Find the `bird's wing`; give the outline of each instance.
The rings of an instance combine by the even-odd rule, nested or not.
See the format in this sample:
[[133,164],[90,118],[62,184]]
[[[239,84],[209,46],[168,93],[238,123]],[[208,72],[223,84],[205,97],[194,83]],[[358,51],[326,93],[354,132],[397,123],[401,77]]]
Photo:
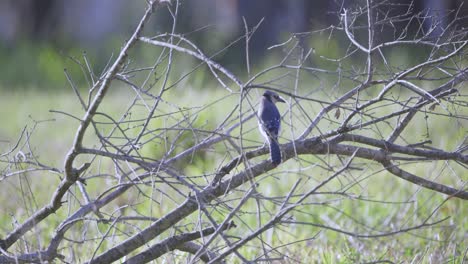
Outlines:
[[278,136],[280,127],[280,118],[275,118],[265,121],[263,121],[263,126],[265,130],[266,131],[267,131],[269,135],[276,137]]

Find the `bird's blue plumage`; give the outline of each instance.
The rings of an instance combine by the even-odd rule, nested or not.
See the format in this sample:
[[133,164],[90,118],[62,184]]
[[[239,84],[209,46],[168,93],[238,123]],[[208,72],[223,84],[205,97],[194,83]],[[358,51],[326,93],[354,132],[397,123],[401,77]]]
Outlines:
[[277,96],[276,94],[266,92],[262,98],[258,112],[259,120],[259,127],[262,134],[269,143],[271,158],[273,164],[277,165],[281,163],[281,153],[278,142],[278,137],[280,130],[280,125],[281,117],[279,112],[271,96]]

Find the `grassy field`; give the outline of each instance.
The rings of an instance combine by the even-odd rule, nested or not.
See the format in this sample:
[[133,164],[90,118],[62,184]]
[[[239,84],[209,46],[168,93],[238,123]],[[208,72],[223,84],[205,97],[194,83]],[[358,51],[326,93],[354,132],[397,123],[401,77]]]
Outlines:
[[[294,215],[296,221],[311,221],[340,229],[364,233],[383,230],[395,230],[408,228],[419,223],[432,222],[447,218],[447,220],[437,225],[390,236],[368,238],[348,236],[316,226],[300,225],[271,229],[263,234],[262,238],[273,247],[283,245],[277,250],[289,256],[284,262],[319,263],[356,263],[392,261],[398,263],[462,263],[463,259],[467,260],[468,240],[468,207],[464,201],[455,198],[449,199],[445,196],[422,188],[383,172],[374,164],[362,164],[363,171],[356,171],[330,183],[324,192],[349,186],[348,193],[355,194],[354,198],[324,194],[317,194]],[[45,92],[33,91],[23,93],[17,92],[3,93],[0,98],[0,121],[0,154],[5,152],[15,143],[24,127],[30,136],[30,148],[40,162],[61,168],[66,154],[71,145],[78,122],[67,116],[49,110],[63,111],[81,118],[83,112],[75,96],[68,92]],[[11,177],[3,180],[0,185],[0,211],[0,231],[2,236],[8,233],[16,221],[20,222],[33,211],[48,202],[51,195],[47,190],[53,189],[59,183],[59,175],[39,175],[25,177]],[[302,178],[301,189],[307,190],[328,176],[328,172],[314,167],[303,168],[298,160],[290,160],[270,174],[258,178],[258,192],[265,197],[285,195],[296,181]],[[460,182],[466,181],[467,171],[459,166],[447,167],[444,161],[419,164],[408,164],[407,169],[418,175],[454,186],[460,186]],[[429,123],[434,146],[452,149],[458,140],[466,135],[466,127],[454,125],[445,118],[431,117]],[[186,175],[203,176],[222,164],[222,158],[216,153],[208,153],[205,161],[196,160],[185,168]],[[154,210],[154,216],[158,217],[173,208],[174,204],[157,204],[130,194],[107,209],[110,213],[128,198],[139,205],[134,207],[141,211]],[[240,228],[230,231],[230,235],[240,237],[250,230],[244,228],[257,226],[257,203],[249,200],[240,218],[243,222]],[[114,92],[107,97],[101,111],[117,116],[130,101],[126,92]],[[197,92],[199,96],[197,102],[201,107],[216,98],[223,98],[224,91]],[[200,123],[210,120],[221,121],[225,113],[219,106],[213,106],[208,115],[200,117]],[[256,123],[246,127],[247,138],[253,140],[246,145],[259,146],[262,142],[255,129]],[[103,190],[106,180],[95,179],[88,182],[89,194],[96,195]],[[244,254],[255,256],[260,250],[253,242],[239,251]],[[179,105],[190,105],[191,100],[190,93],[183,97],[174,93],[171,98],[177,98]],[[50,223],[37,233],[44,238],[49,236],[57,223]],[[425,127],[413,127],[414,135],[422,138],[429,128]],[[162,262],[184,261],[185,256],[169,255]],[[263,202],[264,211],[273,211],[279,206],[272,202]],[[234,95],[222,100],[227,104],[235,104],[238,98]],[[69,213],[65,207],[57,215],[57,220]],[[25,188],[30,188],[33,197],[24,198]],[[313,163],[324,157],[302,157]],[[92,253],[92,248],[82,248],[80,252]],[[290,132],[284,131],[284,140],[291,137]],[[239,261],[233,257],[228,263]]]

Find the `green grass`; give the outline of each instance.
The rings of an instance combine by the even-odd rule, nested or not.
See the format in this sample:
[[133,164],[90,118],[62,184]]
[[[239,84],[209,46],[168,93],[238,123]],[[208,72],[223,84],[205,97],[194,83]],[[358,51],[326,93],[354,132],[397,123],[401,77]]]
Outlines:
[[[293,214],[295,220],[320,224],[361,233],[371,232],[356,222],[381,230],[392,230],[399,227],[404,228],[420,223],[434,213],[432,221],[449,217],[446,221],[437,226],[389,237],[375,238],[358,238],[307,225],[291,225],[269,230],[261,236],[272,247],[292,243],[277,250],[290,257],[285,262],[320,263],[353,263],[390,260],[399,263],[430,263],[446,261],[460,264],[467,248],[468,210],[465,202],[459,199],[453,199],[443,202],[446,197],[379,171],[377,164],[362,165],[363,171],[353,171],[335,179],[321,191],[332,191],[350,184],[348,192],[354,194],[356,199],[348,199],[339,195],[315,194]],[[68,91],[51,93],[31,92],[22,93],[4,93],[0,98],[2,109],[0,119],[4,125],[0,127],[0,154],[14,145],[22,129],[26,126],[30,136],[31,148],[40,162],[61,168],[65,155],[72,144],[74,133],[79,124],[76,120],[58,113],[50,113],[51,109],[66,112],[81,119],[83,111],[74,95]],[[52,194],[48,190],[54,189],[59,183],[59,175],[42,172],[31,175],[23,175],[6,179],[0,186],[0,199],[7,202],[1,203],[0,230],[2,236],[12,229],[12,225],[16,220],[20,223],[37,208],[41,207],[48,202]],[[304,161],[290,160],[269,174],[257,178],[258,192],[265,197],[285,196],[297,180],[302,179],[299,191],[305,192],[332,173],[314,166],[302,168],[307,162],[320,163],[319,158],[329,159],[329,157],[303,156]],[[156,217],[160,217],[175,207],[178,197],[174,203],[162,198],[160,191],[176,196],[167,186],[160,190],[147,186],[141,186],[147,197],[143,197],[137,192],[129,192],[104,209],[109,214],[126,204],[133,204],[131,210]],[[435,147],[453,149],[457,141],[464,136],[463,127],[454,126],[448,118],[431,116],[428,121],[429,127],[419,126],[409,129],[414,136],[406,136],[412,142],[426,139],[428,130]],[[233,95],[212,106],[205,104],[217,98],[223,98],[225,90],[195,91],[198,95],[195,106],[206,107],[207,111],[199,114],[193,125],[204,129],[212,129],[222,121],[227,112],[222,104],[235,105],[238,100],[237,95]],[[203,175],[212,172],[231,158],[222,152],[226,147],[218,145],[216,151],[207,151],[179,164],[189,176],[196,177],[197,182],[205,182]],[[460,186],[460,181],[466,180],[466,171],[455,165],[452,173],[448,173],[443,161],[421,164],[409,164],[403,168],[421,176],[454,186]],[[231,236],[241,237],[258,226],[257,203],[251,198],[236,221],[239,227],[228,231]],[[110,92],[103,103],[101,111],[111,114],[117,120],[129,104],[129,94],[121,89]],[[79,205],[70,197],[70,202],[55,215],[50,222],[44,223],[33,231],[41,236],[31,244],[44,243],[64,216]],[[256,130],[256,122],[252,120],[243,129],[245,146],[259,146],[262,142]],[[93,198],[109,186],[111,180],[104,177],[88,179],[87,190]],[[167,147],[162,143],[152,143],[142,148],[142,153],[158,159]],[[238,251],[253,258],[262,252],[257,239]],[[177,101],[179,107],[194,106],[190,94],[180,98],[180,93],[172,93],[169,100]],[[269,199],[260,201],[260,211],[275,212],[280,206]],[[181,223],[181,228],[193,229],[198,216],[197,212]],[[160,118],[150,123],[150,129],[157,129],[174,120]],[[189,133],[180,138],[181,146],[190,146],[196,140]],[[236,192],[229,194],[228,198],[242,197],[243,192],[250,188],[246,183]],[[281,140],[285,142],[293,135],[291,130],[285,129]],[[83,246],[79,249],[89,257],[94,248]],[[217,220],[222,220],[226,213],[222,211],[213,214]],[[103,161],[101,171],[112,170],[107,161]],[[315,114],[321,106],[311,104],[308,109]],[[87,133],[87,144],[93,145],[93,133]],[[108,225],[100,224],[96,227],[102,233],[106,231]],[[330,123],[322,124],[321,131],[326,131],[328,126],[334,126]],[[231,255],[227,262],[239,262],[237,258]],[[177,261],[183,261],[185,256],[171,256]],[[107,241],[101,247],[111,246],[114,241]],[[25,195],[28,187],[35,196]],[[176,106],[167,106],[167,111],[176,110]],[[263,214],[263,224],[268,220],[268,214]],[[332,165],[338,166],[336,159],[330,159]],[[197,108],[187,109],[182,111],[197,112]],[[139,228],[147,227],[148,223],[138,224]],[[75,196],[78,192],[75,186],[71,190]],[[143,113],[133,112],[134,119]],[[122,225],[118,230],[125,230],[128,226]],[[235,206],[238,201],[233,201],[230,206]],[[81,233],[79,225],[75,232]],[[461,180],[453,175],[462,175]],[[302,243],[293,243],[302,238]],[[357,180],[359,184],[351,186]],[[276,256],[273,251],[270,257]]]

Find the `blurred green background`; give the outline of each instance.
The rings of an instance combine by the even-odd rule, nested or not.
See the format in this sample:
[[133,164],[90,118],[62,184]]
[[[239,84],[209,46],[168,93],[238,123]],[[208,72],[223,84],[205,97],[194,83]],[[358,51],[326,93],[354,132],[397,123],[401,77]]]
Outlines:
[[[104,0],[100,1],[19,0],[0,2],[0,119],[4,125],[0,127],[0,153],[14,144],[24,126],[31,135],[32,148],[38,160],[60,168],[65,154],[71,146],[77,122],[70,117],[49,112],[50,108],[81,117],[83,112],[64,73],[65,68],[76,85],[84,91],[90,87],[86,75],[78,65],[87,59],[97,77],[115,57],[139,20],[147,1]],[[306,247],[301,244],[288,248],[299,259],[332,263],[349,263],[378,258],[411,261],[417,254],[429,262],[431,256],[450,257],[457,263],[461,263],[466,246],[467,208],[462,200],[454,199],[444,203],[444,197],[385,173],[357,173],[362,186],[355,187],[358,193],[384,202],[371,203],[330,197],[334,202],[308,208],[306,217],[351,228],[354,223],[342,215],[356,216],[366,225],[379,227],[388,221],[397,226],[409,226],[405,221],[422,222],[433,210],[438,212],[437,218],[450,217],[449,224],[432,229],[421,230],[419,239],[410,233],[395,237],[367,240],[361,240],[331,232],[323,232],[318,228],[291,230],[295,235],[312,236],[317,234],[318,239]],[[244,34],[243,16],[250,29],[265,18],[250,41],[250,53],[253,71],[264,68],[285,55],[283,49],[265,50],[271,46],[286,41],[291,33],[311,31],[339,24],[338,19],[343,7],[350,8],[366,1],[256,0],[189,0],[180,2],[176,31],[194,42],[208,55],[214,54]],[[459,121],[445,117],[428,117],[421,113],[417,120],[428,119],[411,128],[411,135],[406,138],[412,143],[431,139],[436,147],[454,149],[466,133],[466,120]],[[239,101],[238,94],[229,94],[215,83],[205,69],[197,71],[182,82],[190,92],[181,97],[177,89],[167,99],[181,106],[193,106],[193,94],[197,92],[197,107],[204,107],[219,99],[226,105],[235,106]],[[313,48],[315,53],[308,62],[313,66],[325,68],[335,65],[320,56],[335,58],[347,54],[350,43],[318,33],[298,41],[305,49]],[[315,167],[297,174],[290,173],[294,163],[283,164],[284,176],[260,179],[265,196],[288,192],[292,177],[308,177],[306,188],[316,183],[314,177],[325,177],[326,173],[318,175]],[[28,212],[18,212],[18,203],[14,201],[19,192],[19,185],[12,176],[0,194],[3,204],[0,222],[6,223],[1,228],[2,236],[11,229],[12,215],[22,223]],[[245,77],[245,40],[240,40],[214,58],[239,76]],[[395,13],[407,10],[408,4],[413,3],[412,14],[426,9],[437,10],[453,10],[462,0],[418,1],[387,1],[395,4],[387,11]],[[424,48],[405,47],[387,52],[389,63],[402,68],[424,60],[428,51]],[[331,88],[337,77],[320,78],[311,74],[301,78],[300,89],[321,90],[313,95],[324,100],[342,92]],[[123,111],[132,95],[130,89],[113,89],[104,102],[101,111],[117,116]],[[188,175],[203,175],[223,162],[224,157],[215,153],[204,153],[210,159],[201,159],[197,156],[185,168]],[[167,11],[158,12],[145,29],[145,36],[153,36],[171,31],[172,19]],[[159,50],[138,44],[130,55],[133,65],[153,65]],[[32,182],[31,190],[38,204],[45,204],[51,197],[44,191],[44,182],[56,187],[59,178],[47,177],[45,181]],[[222,104],[216,104],[205,116],[201,115],[196,125],[206,129],[206,120],[216,120],[216,125],[224,118]],[[183,73],[191,70],[198,63],[181,55],[171,76],[175,81]],[[444,167],[443,161],[431,164],[409,165],[412,171],[424,176],[435,177],[432,172]],[[252,146],[262,145],[255,122],[250,122],[247,133]],[[357,55],[342,63],[345,69],[362,66],[363,58]],[[320,111],[321,105],[304,102],[311,116]],[[410,203],[408,211],[399,211],[403,207],[385,201],[399,201],[403,199]],[[446,176],[440,181],[457,187],[459,178]],[[321,130],[326,131],[337,124],[332,118],[329,123],[321,122]],[[273,239],[296,240],[296,236],[280,234]],[[376,36],[379,42],[391,36],[383,31]],[[89,184],[89,189],[99,192],[103,184]],[[349,89],[351,81],[344,80],[340,89]],[[171,205],[164,204],[158,210],[165,212],[171,209]],[[189,134],[184,141],[187,145],[194,144]],[[456,167],[455,175],[463,175],[463,168]],[[285,131],[281,140],[294,138]],[[250,225],[255,226],[256,219],[248,219]],[[427,90],[437,84],[427,83]],[[369,91],[370,98],[379,91]],[[170,9],[174,12],[176,8],[174,1]],[[263,78],[271,79],[274,72]],[[419,29],[409,27],[410,33]],[[245,235],[244,230],[239,230],[239,235]],[[462,8],[460,17],[467,12]],[[403,94],[398,91],[395,98]],[[303,157],[310,160],[317,157]],[[46,229],[43,234],[50,235]]]
[[[82,61],[83,53],[87,56],[92,67],[98,75],[118,51],[137,23],[146,5],[146,1],[105,0],[101,1],[19,0],[17,1],[0,1],[0,90],[29,89],[48,90],[64,89],[68,86],[63,70],[67,69],[77,84],[87,86],[85,78],[74,60]],[[211,54],[221,49],[244,33],[243,17],[250,29],[264,19],[257,31],[250,40],[251,58],[254,65],[266,60],[266,47],[280,43],[289,38],[289,33],[310,31],[338,24],[339,15],[345,7],[351,9],[366,2],[361,0],[337,1],[280,0],[273,1],[265,0],[252,1],[242,0],[218,1],[214,0],[187,0],[179,2],[176,32],[183,34],[203,49],[206,54]],[[452,18],[452,14],[442,10],[455,10],[464,0],[435,0],[399,1],[387,1],[389,14],[406,12],[411,2],[410,15],[427,9],[429,14],[439,12],[444,24]],[[217,61],[221,62],[233,71],[244,67],[244,42],[240,41],[216,57]],[[146,28],[146,35],[151,36],[170,31],[172,24],[172,19],[168,12],[160,12]],[[305,40],[302,44],[305,48],[314,48],[312,44]],[[460,17],[467,14],[467,8],[462,8],[459,13]],[[134,60],[149,60],[148,56],[141,55]],[[424,23],[424,27],[429,27],[432,22],[429,18]],[[382,31],[378,38],[385,38],[387,33]],[[173,1],[171,9],[175,11],[177,2]],[[416,25],[409,30],[418,30]],[[405,26],[396,24],[396,28]]]

